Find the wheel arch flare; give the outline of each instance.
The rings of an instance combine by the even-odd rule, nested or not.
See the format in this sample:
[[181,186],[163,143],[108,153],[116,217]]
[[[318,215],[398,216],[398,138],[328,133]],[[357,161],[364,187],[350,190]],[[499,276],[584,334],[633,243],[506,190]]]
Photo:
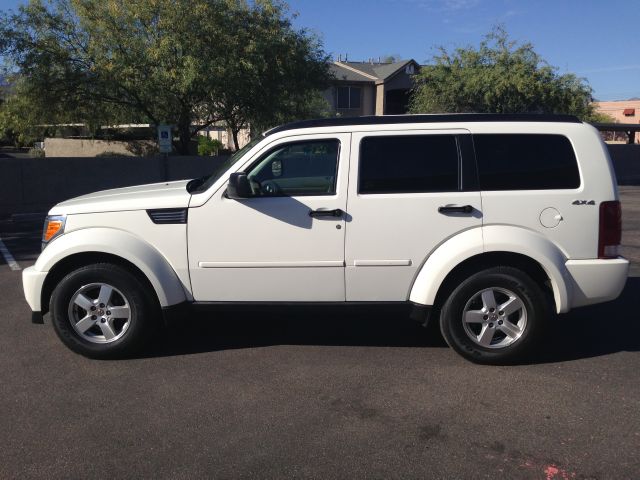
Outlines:
[[432,252],[422,266],[412,286],[408,299],[416,304],[431,305],[438,305],[442,298],[446,297],[449,289],[463,278],[476,271],[498,265],[512,266],[523,270],[535,280],[548,287],[553,298],[556,313],[564,313],[570,309],[571,289],[570,275],[565,264],[567,259],[564,253],[552,242],[538,233],[524,228],[501,225],[492,225],[465,231],[447,240]]

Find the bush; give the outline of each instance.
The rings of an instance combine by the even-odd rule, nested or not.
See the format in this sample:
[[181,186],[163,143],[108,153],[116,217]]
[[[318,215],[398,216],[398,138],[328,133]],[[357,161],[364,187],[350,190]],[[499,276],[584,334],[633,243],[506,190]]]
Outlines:
[[37,158],[43,158],[45,157],[45,153],[44,149],[37,147],[33,147],[29,149],[28,153],[30,157]]
[[223,146],[219,140],[203,136],[198,136],[198,156],[207,156],[218,155],[219,151]]
[[117,158],[127,156],[122,153],[111,151],[104,151],[104,152],[97,154],[96,157],[106,157],[108,158],[113,157],[117,157]]

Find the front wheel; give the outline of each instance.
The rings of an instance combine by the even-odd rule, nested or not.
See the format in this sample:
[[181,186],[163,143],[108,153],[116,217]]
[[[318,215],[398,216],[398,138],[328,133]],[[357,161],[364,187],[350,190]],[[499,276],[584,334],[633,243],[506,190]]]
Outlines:
[[152,322],[153,302],[140,280],[129,271],[117,265],[104,263],[84,266],[66,275],[54,290],[51,299],[51,313],[53,326],[60,339],[73,351],[92,358],[112,358],[128,356],[139,351],[147,339]]
[[517,269],[509,267],[497,267],[476,273],[460,284],[452,293],[443,306],[440,321],[441,331],[448,344],[465,358],[478,363],[500,364],[520,361],[535,347],[550,314],[549,301],[542,288],[525,273]]

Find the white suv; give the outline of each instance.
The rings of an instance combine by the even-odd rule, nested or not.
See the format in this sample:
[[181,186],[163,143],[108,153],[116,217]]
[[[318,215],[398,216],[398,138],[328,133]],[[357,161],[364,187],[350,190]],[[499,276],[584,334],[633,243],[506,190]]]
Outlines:
[[256,138],[206,178],[103,191],[59,203],[48,213],[43,239],[43,250],[35,265],[23,272],[24,291],[36,322],[49,310],[56,332],[70,349],[93,358],[119,356],[139,350],[155,324],[186,306],[207,308],[247,303],[263,308],[286,304],[373,306],[392,304],[422,322],[438,321],[447,343],[467,359],[485,363],[513,362],[537,345],[553,313],[617,298],[625,283],[629,262],[618,255],[621,233],[621,212],[614,172],[605,146],[595,128],[567,116],[464,114],[342,118],[300,122],[275,128]]

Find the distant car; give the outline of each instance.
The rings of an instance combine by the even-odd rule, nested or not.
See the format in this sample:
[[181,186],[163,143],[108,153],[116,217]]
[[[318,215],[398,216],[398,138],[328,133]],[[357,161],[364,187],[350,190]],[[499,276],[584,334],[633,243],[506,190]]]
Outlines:
[[486,364],[517,361],[552,334],[553,313],[617,298],[625,283],[629,262],[619,256],[621,212],[614,172],[605,146],[595,128],[567,116],[466,114],[343,118],[300,122],[271,129],[248,144],[207,178],[103,191],[59,203],[48,213],[43,236],[43,250],[35,265],[23,271],[24,292],[37,322],[48,310],[59,338],[72,350],[91,357],[113,357],[137,352],[161,319],[186,306],[204,308],[249,304],[262,308],[293,304],[315,306],[396,306],[422,322],[439,321],[446,342],[465,358]]

